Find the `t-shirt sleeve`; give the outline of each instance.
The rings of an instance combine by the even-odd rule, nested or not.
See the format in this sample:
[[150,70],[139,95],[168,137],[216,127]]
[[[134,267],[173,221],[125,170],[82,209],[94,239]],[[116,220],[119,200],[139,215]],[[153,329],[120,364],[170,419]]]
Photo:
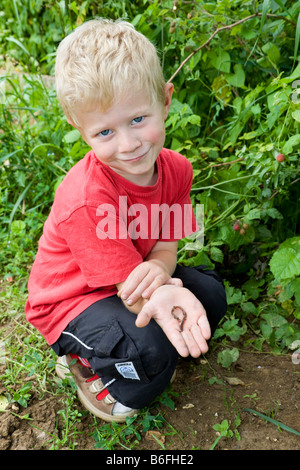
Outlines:
[[87,283],[91,287],[101,287],[114,285],[125,280],[132,270],[143,261],[142,257],[133,244],[127,232],[122,219],[116,212],[113,205],[108,204],[106,213],[100,212],[96,207],[90,206],[83,206],[72,213],[69,218],[59,224],[59,229],[69,248],[73,256],[74,260],[78,266]]

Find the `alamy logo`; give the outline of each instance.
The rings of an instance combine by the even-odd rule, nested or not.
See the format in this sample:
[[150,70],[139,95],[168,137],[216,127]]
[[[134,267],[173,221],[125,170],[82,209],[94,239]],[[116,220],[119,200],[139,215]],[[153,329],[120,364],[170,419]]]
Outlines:
[[[128,205],[127,196],[119,196],[118,206],[111,204],[100,204],[97,208],[96,214],[100,219],[96,228],[97,237],[100,239],[127,239],[129,236],[132,240],[143,239],[161,239],[166,240],[188,238],[188,243],[197,243],[198,248],[200,243],[203,247],[204,229],[204,208],[203,204],[198,204],[194,213],[193,208],[191,204],[180,204],[176,203],[170,206],[167,204],[152,204],[148,205],[139,203]],[[197,231],[195,231],[194,223],[195,217],[197,224]]]

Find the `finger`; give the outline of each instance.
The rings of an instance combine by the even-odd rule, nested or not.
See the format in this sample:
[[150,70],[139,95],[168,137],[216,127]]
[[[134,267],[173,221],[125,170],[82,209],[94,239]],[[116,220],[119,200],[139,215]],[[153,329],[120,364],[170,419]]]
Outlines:
[[[160,275],[156,276],[154,280],[153,279],[151,273],[149,273],[145,278],[128,297],[126,302],[130,305],[131,305],[137,301],[141,296],[145,299],[150,299],[151,296],[157,288],[164,284],[164,280],[163,276]],[[121,299],[125,300],[123,297]]]
[[149,299],[156,289],[162,285],[166,284],[167,285],[174,285],[182,287],[183,285],[181,279],[177,278],[171,278],[171,277],[167,280],[162,276],[157,276],[155,280],[153,282],[142,294],[143,298],[147,298]]
[[165,284],[172,285],[176,285],[182,287],[183,285],[182,280],[178,278],[171,278],[166,282],[165,283]]
[[198,343],[195,339],[191,331],[186,329],[187,330],[182,331],[182,336],[185,342],[191,356],[196,358],[200,356],[202,351]]
[[173,345],[176,349],[178,353],[181,357],[188,357],[190,353],[189,349],[184,338],[180,330],[175,328],[171,329],[173,330],[164,331],[169,340]]
[[149,270],[145,269],[141,269],[132,271],[129,275],[123,285],[118,294],[124,301],[134,294],[135,297],[140,297],[143,290],[147,287],[147,283],[146,279],[149,272]]
[[207,340],[211,337],[211,330],[209,322],[206,315],[201,315],[198,320],[197,323],[201,330],[201,332],[204,338]]
[[119,291],[118,294],[123,300],[126,300],[135,290],[141,281],[136,278],[132,277],[131,278],[127,278],[122,287]]
[[208,349],[208,345],[206,339],[205,339],[199,326],[195,324],[194,326],[193,324],[190,330],[191,334],[193,337],[200,350],[200,354],[204,354],[207,353]]
[[165,277],[161,275],[159,275],[155,277],[155,279],[148,285],[147,285],[145,289],[142,293],[142,297],[148,299],[149,299],[156,289],[166,283],[165,281]]

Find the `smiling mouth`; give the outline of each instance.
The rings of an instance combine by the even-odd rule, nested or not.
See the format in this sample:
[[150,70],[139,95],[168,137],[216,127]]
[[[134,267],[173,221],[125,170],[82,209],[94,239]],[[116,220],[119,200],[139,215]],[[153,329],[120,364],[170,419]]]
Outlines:
[[141,160],[146,154],[145,152],[143,155],[130,159],[126,160],[126,162],[133,162]]

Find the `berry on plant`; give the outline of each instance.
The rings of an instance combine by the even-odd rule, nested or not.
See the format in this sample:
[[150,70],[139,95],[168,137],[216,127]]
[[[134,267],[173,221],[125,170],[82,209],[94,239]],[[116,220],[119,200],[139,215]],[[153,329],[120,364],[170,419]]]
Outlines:
[[240,227],[239,223],[235,223],[233,226],[233,230],[236,231],[237,231],[241,228]]
[[276,160],[279,162],[283,162],[285,160],[285,156],[281,153],[280,153],[276,156]]

